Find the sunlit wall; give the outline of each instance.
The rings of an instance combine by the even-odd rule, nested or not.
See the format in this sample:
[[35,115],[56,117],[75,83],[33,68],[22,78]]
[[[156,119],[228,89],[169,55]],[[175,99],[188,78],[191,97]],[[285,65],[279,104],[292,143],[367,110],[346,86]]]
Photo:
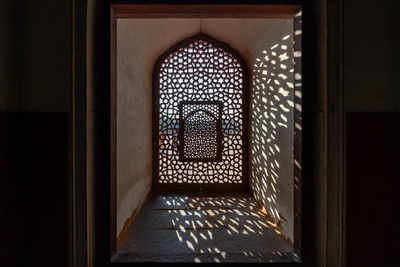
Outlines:
[[293,178],[293,155],[294,97],[293,35],[293,20],[282,21],[281,26],[270,30],[267,34],[263,34],[262,40],[256,50],[256,54],[251,59],[251,68],[252,72],[250,112],[251,120],[250,155],[250,178],[251,188],[256,199],[263,204],[267,212],[274,218],[275,222],[282,229],[283,235],[293,241],[294,218],[293,213],[294,207]]

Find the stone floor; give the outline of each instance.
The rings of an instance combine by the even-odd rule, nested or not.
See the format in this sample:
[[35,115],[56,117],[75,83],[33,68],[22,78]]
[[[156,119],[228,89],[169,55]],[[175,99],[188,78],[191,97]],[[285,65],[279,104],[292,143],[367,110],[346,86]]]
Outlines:
[[269,217],[263,214],[255,200],[247,195],[241,194],[240,195],[220,196],[161,195],[153,195],[144,205],[136,217],[131,229],[118,249],[112,262],[288,262],[299,261],[292,248],[271,226]]

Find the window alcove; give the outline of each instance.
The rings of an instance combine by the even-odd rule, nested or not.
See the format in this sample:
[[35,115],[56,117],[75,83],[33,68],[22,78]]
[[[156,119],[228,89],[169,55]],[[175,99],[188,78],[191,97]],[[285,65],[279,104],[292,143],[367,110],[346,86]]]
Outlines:
[[300,262],[301,213],[299,197],[301,188],[301,83],[301,11],[280,18],[116,18],[116,88],[114,97],[115,149],[115,176],[116,190],[111,192],[115,213],[112,234],[115,249],[112,262]]

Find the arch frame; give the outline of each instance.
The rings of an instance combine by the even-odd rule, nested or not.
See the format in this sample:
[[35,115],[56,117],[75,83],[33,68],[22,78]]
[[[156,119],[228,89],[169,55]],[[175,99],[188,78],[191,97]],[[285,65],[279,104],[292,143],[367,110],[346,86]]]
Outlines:
[[[215,193],[225,192],[226,193],[249,192],[249,147],[250,115],[249,110],[250,94],[249,90],[250,78],[248,65],[239,53],[227,43],[216,39],[206,34],[201,33],[182,40],[178,42],[162,53],[156,61],[153,68],[152,87],[152,155],[152,190],[158,192],[175,192],[196,193],[200,192]],[[158,132],[154,130],[159,128],[160,115],[159,111],[160,105],[160,89],[159,78],[161,66],[164,61],[169,55],[186,46],[198,40],[202,40],[211,43],[217,48],[221,48],[226,52],[230,53],[237,60],[241,66],[243,78],[242,87],[242,114],[243,120],[242,143],[243,141],[242,149],[243,153],[242,166],[242,183],[164,183],[162,184],[158,183],[159,175],[159,162],[158,158],[159,140]]]

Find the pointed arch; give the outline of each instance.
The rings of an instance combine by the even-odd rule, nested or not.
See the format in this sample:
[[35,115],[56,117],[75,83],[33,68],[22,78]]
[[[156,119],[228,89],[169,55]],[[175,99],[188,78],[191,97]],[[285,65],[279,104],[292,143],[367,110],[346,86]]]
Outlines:
[[[185,188],[204,188],[210,185],[223,187],[228,184],[232,188],[243,190],[247,189],[248,151],[248,76],[247,65],[241,56],[229,45],[204,34],[199,34],[179,42],[163,53],[156,62],[153,73],[153,186],[167,188],[170,184],[181,184]],[[221,153],[220,157],[198,157],[190,162],[183,160],[181,147],[183,140],[179,140],[179,133],[182,129],[183,123],[180,119],[179,103],[193,101],[191,109],[193,114],[199,109],[218,119],[218,143]],[[215,148],[199,146],[205,155]],[[221,102],[220,112],[214,108],[210,102]],[[231,129],[223,132],[223,129]]]

